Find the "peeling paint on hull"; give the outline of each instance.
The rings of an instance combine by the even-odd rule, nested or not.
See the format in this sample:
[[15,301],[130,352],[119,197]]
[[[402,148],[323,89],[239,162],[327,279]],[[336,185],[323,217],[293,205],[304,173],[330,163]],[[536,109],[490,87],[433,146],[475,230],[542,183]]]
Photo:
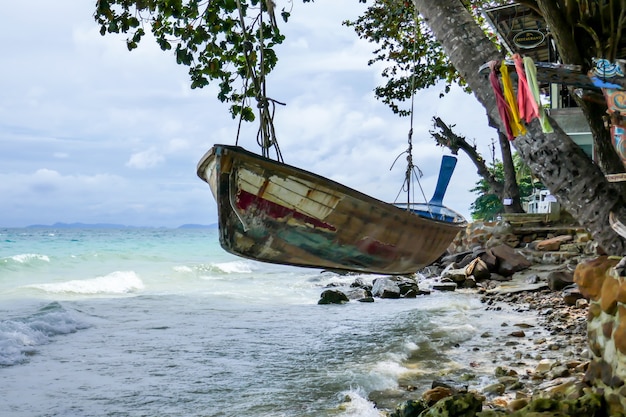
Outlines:
[[235,146],[215,145],[198,163],[198,176],[209,184],[218,205],[220,243],[226,251],[247,258],[265,262],[315,268],[382,274],[404,275],[413,273],[436,260],[444,252],[456,235],[467,224],[461,216],[454,222],[445,222],[422,217],[371,197],[315,174],[265,158]]

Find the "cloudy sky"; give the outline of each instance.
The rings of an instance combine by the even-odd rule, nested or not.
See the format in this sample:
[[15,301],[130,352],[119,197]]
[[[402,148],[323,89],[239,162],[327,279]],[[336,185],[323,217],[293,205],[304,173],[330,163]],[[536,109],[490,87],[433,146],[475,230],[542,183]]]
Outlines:
[[[214,143],[235,144],[237,124],[228,114],[228,106],[217,99],[215,87],[191,91],[186,67],[176,65],[174,57],[146,39],[136,51],[128,52],[124,37],[101,36],[92,15],[95,1],[75,0],[24,0],[0,4],[0,32],[2,39],[2,64],[0,71],[0,227],[73,222],[175,227],[187,223],[210,224],[217,221],[216,207],[208,186],[195,176],[196,163]],[[279,143],[286,162],[333,179],[384,201],[394,202],[401,189],[405,167],[404,156],[391,168],[397,156],[406,150],[410,119],[398,117],[374,97],[373,89],[383,82],[379,75],[381,68],[366,65],[374,46],[358,39],[352,30],[341,25],[342,20],[355,18],[365,7],[355,1],[318,0],[305,4],[295,0],[291,20],[282,26],[288,39],[279,50],[279,66],[268,81],[268,96],[288,104],[278,109],[275,120]],[[438,116],[470,140],[476,140],[479,151],[489,156],[489,145],[496,132],[487,126],[485,113],[473,97],[457,91],[439,100],[440,87],[417,93],[413,126],[414,162],[425,175],[419,181],[428,200],[433,194],[441,156],[449,152],[435,145],[428,131],[432,129],[432,117]],[[444,203],[469,218],[469,208],[476,195],[469,192],[479,177],[467,156],[461,154]],[[238,144],[257,152],[255,126],[247,127]]]

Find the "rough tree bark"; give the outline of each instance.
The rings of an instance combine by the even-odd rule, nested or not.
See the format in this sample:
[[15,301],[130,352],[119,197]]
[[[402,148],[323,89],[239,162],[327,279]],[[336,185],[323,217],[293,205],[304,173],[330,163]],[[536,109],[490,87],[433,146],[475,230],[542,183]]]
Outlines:
[[[606,179],[601,171],[553,120],[550,120],[554,128],[554,133],[544,134],[537,119],[527,125],[528,133],[516,139],[514,143],[522,158],[532,171],[552,193],[566,210],[583,226],[587,228],[594,238],[607,253],[614,255],[624,255],[625,243],[621,237],[610,228],[608,218],[612,210],[624,223],[626,218],[626,205],[620,194]],[[497,112],[495,96],[487,78],[478,72],[481,65],[489,61],[503,58],[459,0],[414,0],[417,9],[445,50],[452,63],[467,82],[476,97],[486,110],[490,125],[504,131]]]
[[[571,25],[567,22],[564,15],[567,11],[560,8],[555,0],[538,0],[537,5],[550,30],[551,35],[555,43],[561,59],[563,63],[568,64],[580,65],[584,68],[590,68],[592,64],[589,57],[584,57],[580,54],[578,42],[574,35]],[[600,104],[583,100],[573,93],[573,97],[585,116],[593,136],[596,155],[602,170],[606,173],[619,173],[624,172],[624,165],[613,147],[610,132],[606,128],[602,117],[606,115],[606,107]],[[620,188],[622,192],[626,191],[626,184]],[[571,94],[574,88],[569,87]],[[585,48],[590,51],[594,48]]]
[[510,204],[504,204],[505,213],[522,213],[523,209],[521,203],[519,188],[517,182],[516,175],[510,144],[505,134],[501,132],[498,132],[499,141],[502,153],[504,176],[504,191],[502,197],[502,201],[510,200]]

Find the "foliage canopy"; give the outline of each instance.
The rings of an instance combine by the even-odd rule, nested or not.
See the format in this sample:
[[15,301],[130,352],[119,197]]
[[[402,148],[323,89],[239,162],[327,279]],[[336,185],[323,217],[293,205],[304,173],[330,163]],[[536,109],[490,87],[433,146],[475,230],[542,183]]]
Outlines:
[[[487,181],[484,178],[479,180],[471,191],[478,194],[476,200],[471,204],[470,209],[473,220],[491,221],[496,219],[498,215],[504,212],[504,207],[501,198],[493,193]],[[520,193],[520,197],[523,199],[530,196],[535,190],[544,188],[542,184],[533,179],[529,169],[524,163],[520,155],[516,151],[513,155],[513,161],[517,177],[517,181]],[[504,182],[504,167],[502,161],[496,160],[489,168],[497,181]]]
[[[126,43],[129,50],[134,50],[150,31],[163,51],[173,50],[177,63],[188,66],[191,80],[191,88],[203,88],[213,81],[219,82],[218,100],[231,103],[232,117],[239,115],[245,120],[252,121],[255,117],[249,104],[250,98],[264,99],[260,83],[264,76],[274,68],[278,60],[273,47],[283,42],[284,38],[277,25],[273,2],[261,0],[98,0],[94,18],[99,25],[101,34],[120,33],[127,35]],[[287,22],[291,11],[284,9],[279,14]]]

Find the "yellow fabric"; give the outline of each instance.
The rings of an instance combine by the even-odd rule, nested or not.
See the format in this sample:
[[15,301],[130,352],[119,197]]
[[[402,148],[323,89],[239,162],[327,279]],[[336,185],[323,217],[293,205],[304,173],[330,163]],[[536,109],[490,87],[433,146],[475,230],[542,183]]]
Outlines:
[[510,122],[512,133],[515,137],[526,134],[525,126],[521,122],[519,111],[517,105],[517,101],[509,74],[507,66],[503,60],[500,67],[500,70],[504,96],[510,110]]

